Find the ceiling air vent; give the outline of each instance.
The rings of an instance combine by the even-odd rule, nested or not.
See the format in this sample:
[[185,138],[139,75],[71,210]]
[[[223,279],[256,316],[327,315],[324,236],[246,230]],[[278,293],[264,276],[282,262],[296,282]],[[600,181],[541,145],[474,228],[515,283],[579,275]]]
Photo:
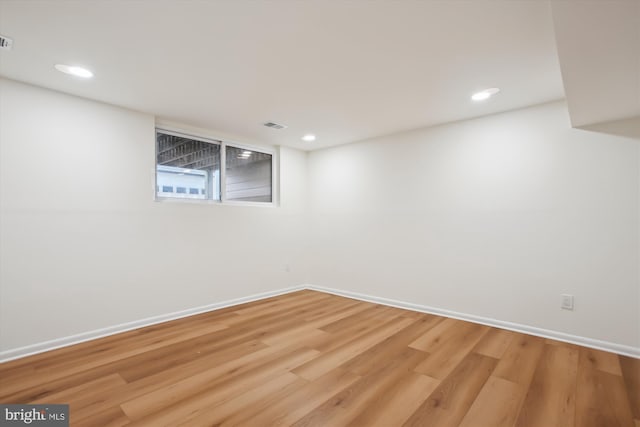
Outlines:
[[12,39],[2,35],[0,35],[0,49],[5,50],[11,50],[13,44],[13,40]]
[[280,124],[272,122],[266,122],[268,123],[264,123],[264,126],[274,129],[280,130],[283,129],[287,128],[287,126]]

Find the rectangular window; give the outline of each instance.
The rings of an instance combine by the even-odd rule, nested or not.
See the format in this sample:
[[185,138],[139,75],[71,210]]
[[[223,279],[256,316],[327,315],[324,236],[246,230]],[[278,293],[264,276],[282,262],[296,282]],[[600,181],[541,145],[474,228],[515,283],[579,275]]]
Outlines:
[[249,150],[231,146],[226,146],[226,196],[227,200],[239,201],[262,202],[272,202],[272,154]]
[[[220,143],[215,141],[207,141],[158,130],[156,135],[157,141],[156,175],[157,185],[162,187],[163,191],[156,194],[160,197],[171,197],[197,199],[220,200]],[[189,187],[205,189],[201,194],[191,192],[187,193]],[[172,188],[168,192],[163,189]],[[173,194],[173,187],[177,188]]]
[[273,171],[274,155],[268,152],[221,141],[185,135],[176,132],[156,129],[156,198],[181,198],[219,201],[223,203],[227,201],[237,203],[247,202],[269,204],[273,202]]

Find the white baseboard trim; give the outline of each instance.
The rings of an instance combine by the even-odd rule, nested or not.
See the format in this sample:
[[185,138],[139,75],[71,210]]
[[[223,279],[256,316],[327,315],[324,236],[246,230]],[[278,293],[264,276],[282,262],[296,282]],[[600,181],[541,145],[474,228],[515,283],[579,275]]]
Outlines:
[[227,307],[268,298],[284,294],[306,289],[305,285],[290,287],[251,295],[243,297],[170,313],[146,318],[139,320],[77,334],[0,352],[0,363],[76,344],[136,329],[211,311]]
[[358,293],[308,284],[286,288],[252,295],[162,315],[155,316],[135,321],[73,335],[0,352],[0,363],[112,335],[210,311],[307,289],[404,309],[443,316],[513,331],[570,343],[615,353],[640,359],[640,348],[549,330],[521,324],[503,321],[491,318],[456,312],[444,309]]
[[491,318],[456,312],[444,309],[379,297],[348,291],[312,285],[306,285],[307,289],[328,293],[359,300],[384,305],[415,311],[443,316],[527,334],[606,351],[635,358],[640,358],[640,348],[574,335],[527,325],[503,321]]

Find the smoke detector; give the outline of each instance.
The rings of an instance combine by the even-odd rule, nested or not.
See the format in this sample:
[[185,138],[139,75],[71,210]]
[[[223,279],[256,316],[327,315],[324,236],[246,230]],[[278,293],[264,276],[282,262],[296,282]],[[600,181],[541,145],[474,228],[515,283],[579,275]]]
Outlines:
[[273,122],[266,122],[268,123],[264,123],[263,125],[270,128],[278,130],[285,129],[287,128],[287,126]]
[[13,41],[11,38],[1,35],[0,36],[0,49],[3,50],[11,50],[13,45]]

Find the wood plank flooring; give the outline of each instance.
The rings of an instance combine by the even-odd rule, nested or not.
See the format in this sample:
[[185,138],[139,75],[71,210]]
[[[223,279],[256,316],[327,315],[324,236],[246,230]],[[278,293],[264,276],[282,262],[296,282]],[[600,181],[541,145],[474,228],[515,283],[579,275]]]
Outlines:
[[476,324],[353,300],[314,291],[301,291],[144,328],[9,362],[0,365],[0,403],[69,403],[71,426],[86,426],[363,426],[566,427],[640,427],[640,360]]

